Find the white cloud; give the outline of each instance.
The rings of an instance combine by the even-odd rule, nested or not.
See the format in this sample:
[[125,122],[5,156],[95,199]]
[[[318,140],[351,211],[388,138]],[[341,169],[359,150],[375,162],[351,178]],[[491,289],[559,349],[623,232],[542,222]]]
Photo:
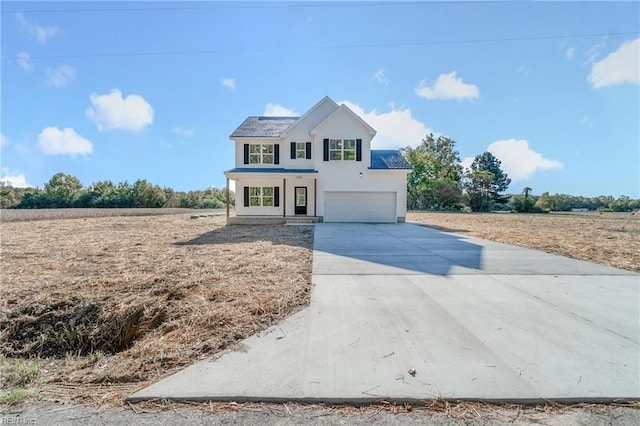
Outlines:
[[192,128],[186,129],[179,126],[177,126],[172,129],[172,133],[173,133],[178,136],[183,137],[193,137],[194,133],[194,129]]
[[409,108],[401,109],[396,109],[394,105],[390,105],[391,111],[379,113],[374,109],[366,113],[363,108],[349,101],[344,101],[339,104],[344,104],[378,132],[372,141],[372,148],[377,149],[387,149],[419,145],[428,133],[435,133],[421,122],[412,116],[412,112]]
[[50,87],[62,87],[66,86],[69,82],[75,78],[76,70],[71,66],[67,65],[63,65],[55,69],[48,66],[45,73],[45,84]]
[[529,70],[527,66],[523,64],[521,64],[517,69],[517,71],[523,74],[529,74]]
[[604,49],[606,47],[606,43],[603,41],[592,46],[587,52],[588,57],[587,58],[586,63],[590,63],[593,64],[596,60],[596,59]]
[[576,53],[576,49],[571,47],[566,50],[566,56],[568,59],[572,59],[575,55]]
[[10,140],[7,136],[2,133],[0,133],[0,147],[5,147],[9,145],[10,144]]
[[56,26],[41,27],[40,25],[29,23],[24,17],[22,13],[17,13],[16,16],[23,30],[36,38],[39,43],[44,43],[50,38],[59,33],[59,28]]
[[272,103],[268,103],[265,108],[263,115],[266,116],[287,117],[294,116],[298,116],[301,114],[289,108],[281,106],[283,105]]
[[33,68],[33,64],[31,63],[30,56],[27,52],[21,52],[17,54],[16,59],[18,66],[24,71],[29,71]]
[[12,174],[7,167],[4,167],[1,169],[2,173],[0,177],[0,186],[10,186],[15,188],[19,188],[32,187],[32,185],[28,184],[24,174]]
[[463,82],[462,78],[456,76],[457,72],[455,71],[448,74],[441,74],[435,82],[432,88],[425,85],[425,80],[422,80],[419,85],[415,90],[416,95],[428,99],[456,99],[460,100],[477,98],[479,95],[479,90],[476,85]]
[[47,127],[39,133],[36,146],[42,153],[52,155],[69,155],[74,156],[80,154],[90,154],[93,150],[93,146],[91,142],[75,132],[73,128],[65,128],[61,130],[56,127]]
[[[501,161],[503,171],[507,173],[514,182],[527,179],[539,170],[562,169],[564,165],[559,161],[545,158],[539,153],[529,147],[528,141],[524,140],[517,140],[513,138],[512,139],[493,141],[485,150],[490,152]],[[468,168],[474,160],[473,156],[462,159],[463,167]]]
[[222,86],[232,90],[236,88],[236,79],[234,78],[226,78],[222,80],[221,84]]
[[374,73],[373,78],[375,80],[379,83],[385,85],[383,86],[388,87],[390,80],[384,76],[384,69],[381,68]]
[[94,122],[99,130],[111,129],[140,130],[153,122],[154,115],[154,111],[151,106],[142,96],[131,94],[123,98],[120,89],[112,89],[110,93],[105,95],[99,95],[94,93],[90,95],[90,100],[93,106],[86,109],[86,114],[89,119]]
[[627,82],[638,84],[640,83],[640,38],[623,43],[616,51],[611,53],[603,60],[593,63],[591,71],[588,77],[588,81],[597,89]]

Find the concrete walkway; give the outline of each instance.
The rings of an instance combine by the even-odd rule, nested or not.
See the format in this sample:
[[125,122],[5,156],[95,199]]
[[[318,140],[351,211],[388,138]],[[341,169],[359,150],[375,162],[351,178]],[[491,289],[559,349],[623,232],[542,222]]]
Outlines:
[[568,402],[640,399],[640,275],[625,271],[527,249],[438,231],[417,225],[318,224],[315,228],[312,305],[262,334],[244,340],[237,349],[212,360],[200,362],[128,397],[130,401],[163,398],[182,400],[287,401],[361,403],[379,400],[414,401],[434,398],[530,402],[552,400]]

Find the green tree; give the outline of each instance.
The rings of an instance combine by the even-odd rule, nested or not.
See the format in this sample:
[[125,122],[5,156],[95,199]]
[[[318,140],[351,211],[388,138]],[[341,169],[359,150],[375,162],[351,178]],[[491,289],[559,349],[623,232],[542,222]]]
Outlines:
[[443,136],[434,137],[432,133],[422,140],[422,144],[415,148],[407,147],[402,150],[407,161],[413,168],[407,179],[407,205],[409,209],[456,210],[460,208],[462,196],[461,180],[462,176],[462,169],[458,152],[455,148],[456,141]]
[[536,201],[530,194],[532,188],[526,186],[523,190],[522,195],[514,196],[512,201],[513,205],[513,210],[520,213],[531,213],[535,211],[541,212],[543,210],[541,209],[536,210]]
[[466,178],[464,185],[469,201],[469,207],[474,211],[488,211],[495,206],[505,204],[507,201],[506,197],[500,194],[507,189],[511,181],[507,174],[501,169],[501,161],[494,156],[489,152],[485,152],[476,156],[465,176]]
[[550,200],[549,202],[550,197],[548,192],[543,192],[545,193],[541,194],[535,204],[535,208],[539,209],[541,211],[545,211],[547,212],[551,210]]
[[72,207],[82,193],[83,188],[81,182],[76,177],[62,173],[56,173],[45,185],[44,189],[47,197],[48,205],[51,208],[65,208]]
[[166,201],[166,196],[164,191],[159,186],[151,184],[145,180],[137,180],[134,184],[132,189],[133,207],[146,208],[159,208],[163,206]]

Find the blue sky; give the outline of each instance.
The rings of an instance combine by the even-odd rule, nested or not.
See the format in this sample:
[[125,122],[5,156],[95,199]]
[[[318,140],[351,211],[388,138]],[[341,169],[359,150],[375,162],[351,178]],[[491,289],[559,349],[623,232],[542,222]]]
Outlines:
[[487,149],[500,159],[513,181],[508,192],[517,193],[528,185],[536,195],[545,192],[592,196],[607,194],[640,197],[640,91],[639,86],[640,2],[341,2],[337,3],[213,2],[2,2],[1,179],[17,186],[42,186],[57,171],[77,176],[85,186],[101,180],[119,181],[142,179],[182,191],[224,186],[223,171],[233,167],[233,143],[227,138],[247,115],[301,115],[324,96],[346,103],[379,132],[372,142],[375,149],[418,145],[429,131],[453,138],[465,163]]

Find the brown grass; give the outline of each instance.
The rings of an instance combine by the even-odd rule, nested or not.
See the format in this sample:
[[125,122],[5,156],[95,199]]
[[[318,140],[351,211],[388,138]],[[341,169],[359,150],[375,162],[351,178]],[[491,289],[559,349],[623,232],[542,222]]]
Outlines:
[[162,216],[92,218],[2,223],[2,257],[0,309],[0,352],[7,357],[0,368],[10,369],[16,358],[35,357],[41,369],[35,386],[45,398],[98,402],[119,402],[131,391],[195,361],[216,353],[290,315],[309,302],[313,230],[306,226],[224,226],[224,216],[219,214],[198,216],[175,214]]
[[640,213],[579,213],[529,214],[483,213],[468,214],[458,213],[439,213],[409,212],[406,220],[420,222],[435,228],[505,243],[513,244],[633,271],[640,272]]
[[0,209],[0,222],[28,221],[39,220],[101,217],[124,216],[139,216],[162,215],[191,212],[195,215],[211,213],[214,210],[200,210],[181,208],[69,208],[67,209]]

